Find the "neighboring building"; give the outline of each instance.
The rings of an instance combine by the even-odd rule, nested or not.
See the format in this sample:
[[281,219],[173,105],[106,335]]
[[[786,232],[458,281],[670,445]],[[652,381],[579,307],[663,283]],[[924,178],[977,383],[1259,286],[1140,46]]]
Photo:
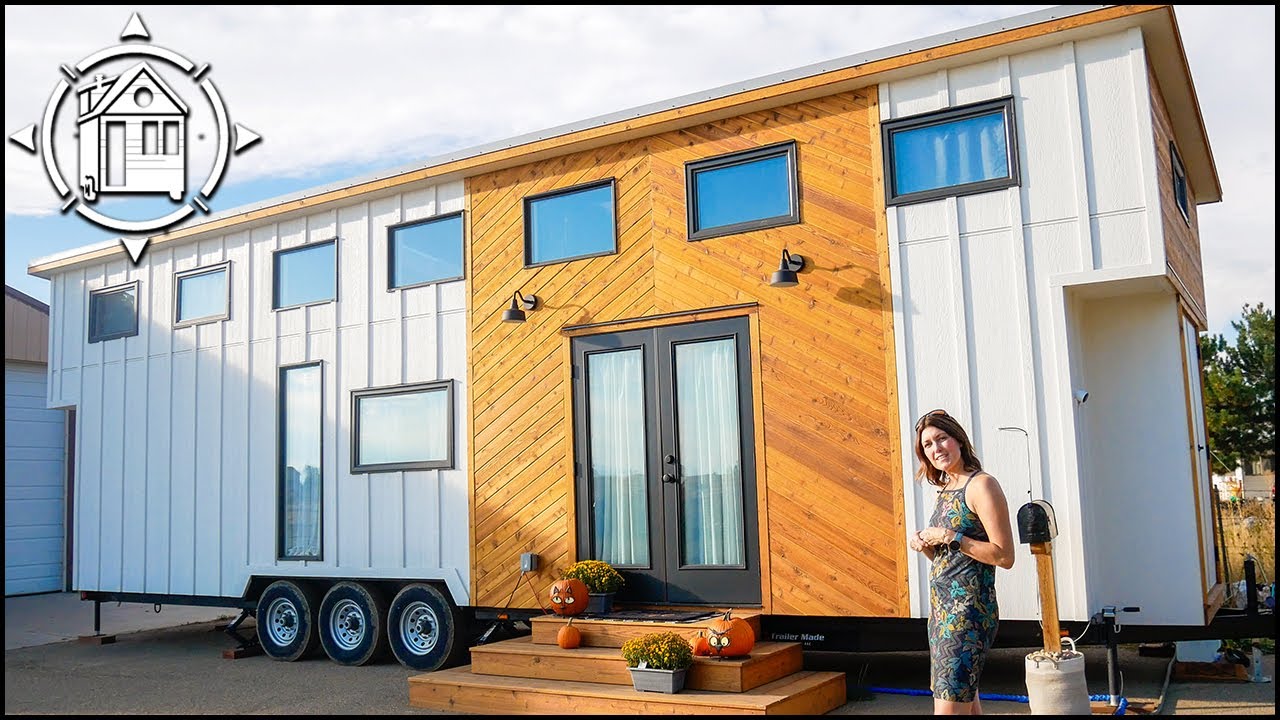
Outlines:
[[69,551],[66,520],[69,500],[66,458],[67,428],[66,411],[47,408],[49,306],[7,285],[5,289],[5,596],[66,590]]
[[[404,608],[428,607],[446,639],[462,615],[506,609],[541,614],[522,579],[541,589],[574,559],[601,558],[618,565],[630,579],[620,602],[758,608],[767,631],[821,628],[832,643],[928,616],[926,561],[907,553],[907,536],[926,523],[934,494],[914,481],[913,426],[923,412],[943,406],[971,430],[986,467],[1002,480],[1013,515],[1027,499],[1049,499],[1056,511],[1057,604],[1061,620],[1086,621],[1104,606],[1141,606],[1124,624],[1203,628],[1220,606],[1196,341],[1206,322],[1196,205],[1219,201],[1221,191],[1171,6],[1078,6],[1042,11],[601,117],[223,213],[154,238],[137,266],[114,244],[34,260],[29,271],[52,282],[51,406],[79,408],[75,589],[259,608],[259,622],[280,601],[330,634],[338,624],[316,614],[316,598],[366,586],[365,612],[387,611],[386,595],[411,593],[411,603],[390,602],[391,647],[416,643]],[[1002,618],[1039,631],[1037,566],[1023,545],[1014,571],[998,574]],[[396,654],[411,667],[436,667],[437,655]],[[294,660],[296,648],[266,637],[271,656]],[[523,552],[542,556],[531,578],[520,571]],[[456,608],[415,588],[422,583],[447,593]]]

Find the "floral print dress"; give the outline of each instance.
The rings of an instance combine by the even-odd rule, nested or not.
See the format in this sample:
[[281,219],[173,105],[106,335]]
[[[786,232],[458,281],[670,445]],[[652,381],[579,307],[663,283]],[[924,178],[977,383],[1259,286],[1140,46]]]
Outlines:
[[[943,545],[936,547],[930,578],[930,596],[931,610],[928,625],[931,665],[931,688],[936,699],[957,702],[973,702],[977,697],[979,680],[988,651],[994,642],[999,622],[995,583],[995,568]],[[929,525],[950,529],[972,539],[987,541],[989,537],[979,518],[966,504],[966,491],[975,471],[959,489],[940,492]]]

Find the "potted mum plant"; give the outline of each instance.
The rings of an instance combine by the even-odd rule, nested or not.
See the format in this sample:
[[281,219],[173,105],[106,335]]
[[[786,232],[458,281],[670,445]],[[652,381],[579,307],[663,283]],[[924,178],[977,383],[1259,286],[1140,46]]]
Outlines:
[[614,594],[626,583],[621,574],[607,562],[596,560],[584,560],[575,563],[562,573],[561,579],[575,578],[582,581],[587,587],[589,592],[589,601],[585,612],[598,615],[607,614],[611,611]]
[[628,640],[622,645],[622,653],[631,674],[634,688],[638,691],[674,693],[683,689],[688,669],[693,663],[692,649],[687,639],[673,632],[663,632],[648,634]]

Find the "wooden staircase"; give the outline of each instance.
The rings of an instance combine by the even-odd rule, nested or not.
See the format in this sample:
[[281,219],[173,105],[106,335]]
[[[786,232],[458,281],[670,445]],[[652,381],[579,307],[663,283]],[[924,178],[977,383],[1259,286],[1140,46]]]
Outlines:
[[[625,640],[652,632],[670,630],[689,637],[712,620],[674,623],[575,618],[574,625],[582,634],[582,648],[563,650],[555,644],[556,634],[566,619],[550,615],[532,619],[532,635],[471,648],[472,665],[413,676],[408,679],[410,706],[454,713],[513,714],[585,713],[590,714],[823,714],[846,703],[844,673],[803,671],[802,647],[799,643],[757,642],[749,657],[729,659],[697,657],[688,674],[684,690],[674,694],[635,691],[620,648]],[[749,622],[760,637],[758,613],[734,612]]]

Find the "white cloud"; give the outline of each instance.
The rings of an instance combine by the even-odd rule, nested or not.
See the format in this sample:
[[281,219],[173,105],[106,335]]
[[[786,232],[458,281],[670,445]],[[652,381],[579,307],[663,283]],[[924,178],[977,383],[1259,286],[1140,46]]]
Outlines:
[[[37,121],[59,75],[58,70],[117,40],[132,11],[139,11],[155,45],[168,47],[199,63],[206,61],[235,121],[255,130],[265,141],[235,160],[234,181],[273,177],[330,179],[325,170],[373,164],[393,168],[439,154],[1022,13],[1048,6],[858,6],[446,6],[403,8],[382,6],[195,6],[5,7],[6,134]],[[1274,303],[1274,7],[1177,7],[1177,15],[1224,190],[1224,203],[1200,208],[1210,328],[1220,331],[1245,301]],[[43,173],[29,154],[6,142],[6,214],[30,214],[57,211]]]

